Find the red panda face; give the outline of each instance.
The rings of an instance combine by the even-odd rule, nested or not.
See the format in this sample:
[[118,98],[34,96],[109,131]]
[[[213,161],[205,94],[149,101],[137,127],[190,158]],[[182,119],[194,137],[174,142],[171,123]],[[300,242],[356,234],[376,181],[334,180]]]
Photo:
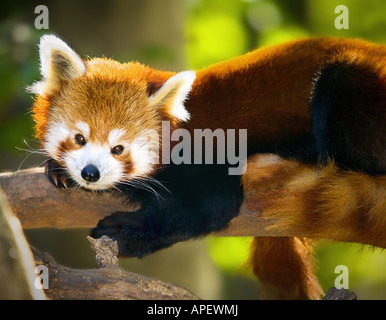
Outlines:
[[88,72],[81,77],[72,81],[62,88],[60,93],[52,100],[47,121],[47,128],[43,137],[43,144],[46,151],[67,170],[70,175],[79,185],[91,189],[107,189],[119,182],[123,182],[137,177],[150,175],[159,160],[152,150],[159,147],[152,140],[148,141],[144,135],[148,130],[160,131],[161,117],[154,109],[149,107],[145,83],[142,79],[123,81],[100,76],[101,73],[114,70],[115,74],[124,66],[126,72],[130,69],[141,68],[136,64],[123,66],[111,61],[105,60],[89,61]]
[[148,97],[149,76],[153,70],[138,63],[121,64],[115,61],[106,59],[93,59],[85,62],[63,42],[54,36],[44,36],[40,43],[41,71],[43,80],[31,86],[31,91],[38,94],[33,108],[37,129],[37,137],[41,139],[44,148],[54,160],[58,162],[78,184],[88,189],[101,190],[113,187],[119,183],[125,183],[131,180],[150,176],[158,164],[161,138],[161,122],[167,118],[172,121],[186,121],[190,116],[182,104],[191,88],[195,76],[194,72],[183,72],[164,80],[164,84],[154,93]]

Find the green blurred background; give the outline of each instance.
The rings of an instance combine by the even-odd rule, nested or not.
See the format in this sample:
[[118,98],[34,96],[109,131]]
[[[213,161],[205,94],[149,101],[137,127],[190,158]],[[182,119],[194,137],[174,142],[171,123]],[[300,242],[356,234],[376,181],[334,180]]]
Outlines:
[[[322,35],[345,37],[358,37],[385,44],[386,36],[386,1],[382,0],[295,0],[181,0],[49,1],[1,1],[0,11],[0,171],[13,171],[40,165],[45,160],[27,151],[38,147],[33,135],[33,124],[29,112],[33,98],[25,92],[25,87],[39,78],[37,42],[41,34],[52,33],[59,35],[83,56],[106,56],[123,62],[137,60],[156,68],[173,70],[198,69],[219,61],[230,58],[262,46],[307,36]],[[259,289],[259,284],[245,265],[250,238],[208,238],[177,244],[172,248],[142,259],[121,259],[120,264],[131,271],[151,276],[186,287],[204,299],[256,299]],[[324,289],[334,286],[336,265],[346,265],[350,273],[350,289],[356,292],[360,299],[386,299],[386,256],[384,252],[353,244],[323,242],[316,247],[319,260],[318,275]],[[85,237],[89,230],[28,230],[26,235],[32,244],[51,253],[59,262],[71,267],[87,268],[96,266],[93,254]],[[37,30],[34,26],[36,15],[33,10],[39,3],[49,7],[49,30]],[[349,30],[337,30],[333,24],[337,15],[334,11],[337,5],[346,5],[349,10]]]

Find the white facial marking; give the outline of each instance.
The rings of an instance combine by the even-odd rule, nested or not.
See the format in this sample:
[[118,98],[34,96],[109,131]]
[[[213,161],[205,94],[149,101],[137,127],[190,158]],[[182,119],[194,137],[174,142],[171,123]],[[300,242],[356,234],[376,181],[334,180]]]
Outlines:
[[[65,163],[69,173],[76,182],[82,186],[88,189],[101,190],[110,188],[122,178],[123,174],[123,169],[120,161],[116,160],[111,153],[110,146],[106,144],[102,145],[90,142],[87,143],[80,149],[67,152],[64,158]],[[84,180],[81,175],[82,170],[89,164],[91,164],[97,167],[100,174],[100,178],[98,181],[90,183]]]
[[154,169],[154,165],[159,163],[159,136],[156,130],[152,130],[148,129],[150,130],[146,130],[131,143],[130,142],[129,148],[133,163],[134,171],[133,176],[140,175],[145,175],[150,173]]
[[121,129],[114,129],[112,130],[111,130],[108,136],[108,141],[111,147],[113,147],[117,145],[122,137],[126,132],[125,130]]
[[85,138],[88,138],[90,133],[90,129],[87,123],[83,122],[84,121],[80,121],[76,123],[76,125]]
[[63,122],[56,122],[58,123],[54,123],[48,128],[44,145],[45,150],[50,154],[53,159],[58,160],[58,156],[57,153],[59,144],[64,141],[70,136],[71,132],[67,125]]
[[[119,182],[138,176],[145,176],[153,170],[155,164],[159,164],[159,136],[156,130],[146,130],[130,143],[126,143],[119,141],[126,132],[122,129],[114,129],[109,134],[107,143],[102,144],[88,141],[85,145],[78,149],[74,150],[65,150],[64,154],[58,156],[58,148],[62,142],[69,138],[74,138],[76,134],[80,133],[87,138],[90,132],[89,126],[84,122],[76,122],[76,130],[70,130],[64,122],[58,122],[51,125],[47,131],[45,146],[46,151],[50,154],[53,159],[62,161],[67,171],[74,180],[80,185],[88,189],[99,190],[109,189]],[[117,144],[121,144],[129,150],[133,163],[133,173],[125,177],[124,168],[121,162],[111,153],[111,148]],[[99,180],[92,182],[88,182],[83,179],[81,173],[84,168],[90,164],[94,165],[99,170],[100,176]]]

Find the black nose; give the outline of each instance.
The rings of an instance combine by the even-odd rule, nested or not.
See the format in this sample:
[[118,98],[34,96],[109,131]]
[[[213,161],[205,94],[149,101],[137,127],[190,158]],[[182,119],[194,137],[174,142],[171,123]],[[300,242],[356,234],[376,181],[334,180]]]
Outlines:
[[97,167],[91,164],[83,168],[83,169],[81,172],[81,174],[82,178],[88,182],[94,182],[98,181],[100,177],[100,173]]

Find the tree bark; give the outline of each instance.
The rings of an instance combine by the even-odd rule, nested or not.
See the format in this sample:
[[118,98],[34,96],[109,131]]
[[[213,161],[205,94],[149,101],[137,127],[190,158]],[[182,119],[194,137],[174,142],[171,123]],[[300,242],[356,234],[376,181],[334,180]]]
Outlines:
[[48,277],[49,281],[49,288],[45,290],[47,297],[54,300],[65,300],[69,299],[74,300],[198,300],[199,298],[187,290],[178,286],[152,278],[129,272],[122,270],[117,264],[110,264],[104,267],[97,269],[71,269],[56,263],[50,255],[34,251],[36,263],[47,267],[49,271]]
[[[140,206],[129,202],[119,191],[113,190],[108,192],[98,193],[79,188],[75,189],[57,189],[47,179],[42,168],[35,168],[11,173],[0,173],[0,185],[5,191],[8,201],[13,211],[21,221],[24,229],[51,228],[65,229],[70,228],[94,228],[99,220],[116,211],[136,211]],[[275,232],[270,232],[264,229],[269,223],[259,218],[257,214],[248,211],[244,202],[239,216],[233,220],[229,228],[223,231],[218,235],[227,236],[286,236]]]
[[328,290],[323,299],[324,300],[357,300],[357,297],[355,293],[354,292],[347,289],[337,289],[333,287]]
[[[0,173],[0,186],[3,190],[11,208],[20,221],[25,229],[42,228],[57,228],[61,229],[72,228],[92,228],[96,226],[99,220],[117,211],[134,211],[139,208],[139,204],[131,203],[119,191],[91,192],[81,188],[69,189],[57,189],[47,180],[42,167],[11,173]],[[363,238],[362,232],[352,232],[350,224],[337,223],[329,226],[328,232],[316,234],[306,228],[302,228],[301,233],[295,229],[282,227],[274,228],[280,221],[280,215],[265,217],[261,213],[264,208],[259,208],[253,195],[257,193],[252,184],[249,191],[248,186],[244,185],[244,198],[239,215],[232,220],[227,228],[212,235],[217,236],[242,236],[275,237],[306,237],[314,239],[326,239],[340,241],[357,242],[385,248],[385,237],[375,237]],[[279,182],[275,181],[262,182],[270,188],[274,189]],[[262,177],[255,176],[251,168],[249,178],[257,181]],[[258,200],[262,203],[269,203],[271,199],[268,192],[266,198]],[[339,179],[339,172],[337,172],[333,179]],[[255,164],[251,161],[251,167]],[[383,225],[378,227],[383,229]],[[352,219],[357,218],[353,215]],[[384,189],[382,184],[382,193]]]
[[13,214],[7,204],[1,188],[0,189],[0,277],[0,300],[39,299],[45,299],[45,295],[41,289],[35,287],[35,280],[36,276],[34,272],[35,268],[33,257],[23,233],[19,220]]
[[[100,239],[89,239],[93,248],[96,252],[96,258],[100,269],[71,269],[57,264],[51,256],[34,250],[34,257],[26,240],[20,223],[7,204],[4,196],[0,188],[0,300],[47,299],[88,299],[163,300],[196,300],[200,298],[185,289],[162,281],[122,270],[118,265],[118,249],[117,244],[105,236]],[[35,273],[35,266],[44,266],[47,272],[47,287],[44,291],[37,286],[39,279]]]

